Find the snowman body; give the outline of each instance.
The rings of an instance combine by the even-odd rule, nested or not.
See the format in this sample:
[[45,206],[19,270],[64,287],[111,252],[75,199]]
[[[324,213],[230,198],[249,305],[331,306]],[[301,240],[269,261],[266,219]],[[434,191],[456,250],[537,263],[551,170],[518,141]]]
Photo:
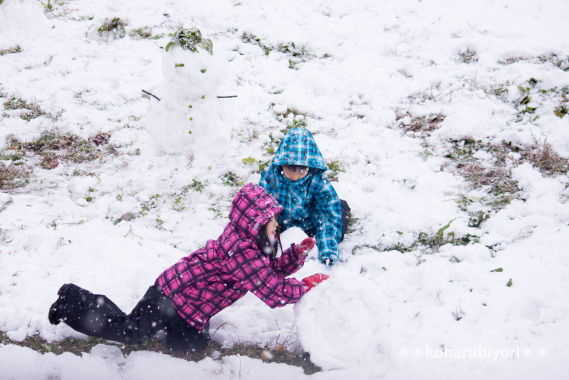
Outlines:
[[155,92],[161,101],[152,98],[148,112],[148,131],[155,145],[163,152],[173,154],[184,154],[191,158],[193,165],[205,167],[222,163],[229,149],[231,134],[230,111],[217,96],[217,91],[224,81],[228,74],[227,61],[220,52],[213,49],[212,54],[199,46],[196,52],[174,45],[164,52],[162,66],[164,81]]

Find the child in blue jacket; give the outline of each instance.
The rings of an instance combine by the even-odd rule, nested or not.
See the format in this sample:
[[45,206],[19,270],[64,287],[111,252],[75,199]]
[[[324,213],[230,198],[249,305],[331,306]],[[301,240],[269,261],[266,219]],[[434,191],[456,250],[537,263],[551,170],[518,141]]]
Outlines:
[[350,209],[346,202],[340,199],[324,173],[328,168],[317,146],[311,133],[306,129],[297,128],[289,131],[281,142],[270,166],[261,173],[260,185],[269,193],[284,207],[277,222],[282,226],[281,232],[291,227],[299,227],[308,235],[316,238],[319,254],[319,259],[324,265],[332,266],[339,258],[338,244],[342,241],[346,230],[350,213]]

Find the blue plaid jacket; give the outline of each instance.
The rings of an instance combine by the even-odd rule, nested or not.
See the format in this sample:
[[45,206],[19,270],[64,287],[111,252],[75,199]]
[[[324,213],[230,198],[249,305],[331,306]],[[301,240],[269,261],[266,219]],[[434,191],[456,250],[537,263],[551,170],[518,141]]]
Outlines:
[[[279,224],[287,228],[295,226],[307,231],[314,228],[319,254],[319,258],[322,263],[329,258],[331,264],[335,263],[339,257],[338,244],[341,238],[342,225],[341,220],[342,213],[340,199],[324,173],[328,169],[311,133],[306,129],[291,129],[281,142],[270,166],[261,173],[260,185],[269,193],[274,196],[283,208],[278,220]],[[309,173],[303,178],[295,182],[286,178],[282,172],[281,165],[300,165],[310,167]]]

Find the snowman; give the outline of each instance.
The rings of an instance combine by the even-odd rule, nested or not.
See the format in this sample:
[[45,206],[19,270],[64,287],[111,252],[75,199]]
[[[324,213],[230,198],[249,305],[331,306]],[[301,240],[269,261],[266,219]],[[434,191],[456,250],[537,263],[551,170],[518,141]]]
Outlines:
[[184,154],[191,158],[193,166],[206,167],[221,164],[229,148],[231,133],[230,116],[228,111],[217,97],[217,90],[224,81],[228,73],[227,61],[221,52],[214,49],[211,40],[203,38],[199,30],[180,27],[164,49],[162,64],[164,81],[155,92],[159,100],[151,98],[147,116],[148,122],[147,129],[153,142],[160,151],[172,154]]
[[11,43],[22,44],[24,48],[30,43],[26,40],[29,36],[46,33],[48,29],[48,21],[45,15],[43,6],[36,0],[0,0],[0,33],[2,33],[2,38],[0,38],[0,48],[4,48]]

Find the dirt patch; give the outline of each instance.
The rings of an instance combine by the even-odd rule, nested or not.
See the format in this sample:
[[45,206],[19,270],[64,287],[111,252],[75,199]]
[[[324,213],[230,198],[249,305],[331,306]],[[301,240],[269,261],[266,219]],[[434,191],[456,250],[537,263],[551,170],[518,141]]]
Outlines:
[[91,337],[85,340],[71,338],[67,338],[57,342],[48,343],[38,335],[31,336],[20,342],[11,341],[4,333],[0,332],[0,344],[10,344],[29,348],[42,354],[50,352],[59,355],[68,352],[80,356],[84,353],[89,353],[93,347],[99,344],[113,345],[119,348],[126,357],[133,351],[150,351],[163,353],[180,359],[197,362],[209,357],[219,360],[225,356],[238,355],[246,356],[256,359],[261,359],[265,362],[283,363],[303,368],[305,374],[312,374],[322,370],[310,361],[310,355],[301,350],[293,354],[283,347],[278,346],[271,350],[259,347],[253,344],[241,343],[234,344],[232,348],[222,348],[221,344],[212,341],[206,350],[200,353],[188,354],[169,350],[163,341],[156,339],[150,339],[138,346],[130,346],[97,338]]

